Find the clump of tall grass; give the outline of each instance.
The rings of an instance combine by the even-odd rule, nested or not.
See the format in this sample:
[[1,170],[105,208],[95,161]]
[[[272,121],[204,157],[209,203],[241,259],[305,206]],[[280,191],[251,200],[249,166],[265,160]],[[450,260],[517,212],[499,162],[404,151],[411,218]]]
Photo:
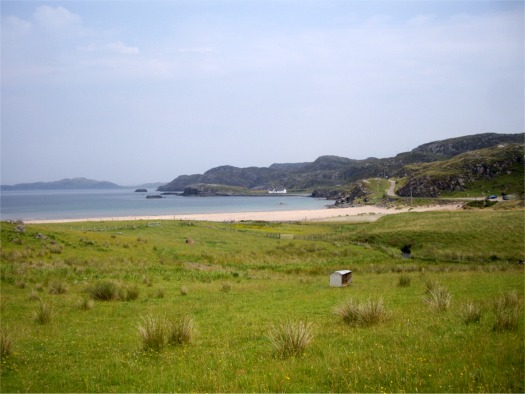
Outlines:
[[348,301],[342,303],[336,307],[334,311],[336,315],[340,316],[346,324],[357,326],[367,327],[382,322],[388,318],[389,314],[384,305],[383,300],[369,300],[361,302],[356,301],[350,298]]
[[426,293],[428,294],[436,289],[440,286],[438,281],[434,279],[428,279],[426,283]]
[[2,327],[0,330],[0,356],[2,359],[7,356],[8,356],[12,353],[13,349],[13,337],[7,329]]
[[481,321],[482,310],[481,305],[473,302],[468,302],[470,303],[465,304],[460,311],[460,316],[465,324],[477,323]]
[[181,287],[180,291],[181,295],[186,296],[184,295],[188,295],[189,291],[187,287],[186,286],[182,286],[184,287]]
[[87,297],[85,297],[78,301],[77,305],[78,309],[85,311],[88,310],[92,309],[94,305],[94,301],[91,299]]
[[171,344],[184,344],[191,343],[194,337],[195,333],[195,326],[193,318],[187,315],[183,315],[180,319],[176,320],[169,320],[169,333],[168,342]]
[[118,298],[122,301],[132,301],[137,300],[140,294],[140,289],[135,285],[131,285],[133,286],[125,287],[121,287],[119,290]]
[[40,296],[39,295],[35,289],[33,289],[28,297],[30,301],[37,301],[41,300]]
[[431,290],[428,290],[428,295],[424,300],[429,306],[433,311],[443,312],[448,310],[451,304],[452,297],[449,291],[445,287],[439,286]]
[[88,288],[88,292],[91,297],[95,300],[104,301],[110,301],[116,299],[118,295],[118,290],[117,286],[113,282],[105,281],[101,281],[92,286],[93,287]]
[[49,293],[52,294],[61,295],[59,294],[64,294],[67,292],[67,288],[64,282],[62,281],[56,280],[58,281],[54,281],[49,284]]
[[40,300],[38,309],[33,313],[33,320],[38,323],[42,325],[50,323],[52,319],[54,312],[53,314],[53,309],[51,305]]
[[230,292],[231,288],[231,287],[230,283],[226,282],[222,284],[221,291],[225,293],[226,293]]
[[311,322],[299,321],[296,322],[291,321],[278,324],[273,326],[270,331],[268,337],[274,349],[275,356],[281,358],[286,358],[301,355],[313,339],[314,338],[312,326]]
[[503,294],[496,299],[493,304],[493,310],[495,315],[495,319],[493,327],[493,331],[512,331],[518,328],[519,321],[522,316],[521,309],[522,309],[520,300],[516,291],[508,292]]
[[142,318],[142,323],[138,326],[138,330],[142,345],[143,350],[147,350],[160,351],[168,342],[168,326],[165,318],[161,317],[155,317],[150,315]]
[[169,344],[177,345],[191,343],[195,334],[195,327],[194,320],[190,316],[186,315],[177,320],[168,320],[165,316],[157,317],[150,315],[142,318],[142,322],[138,327],[139,334],[142,344],[142,349],[147,350],[159,351],[164,347]]
[[411,283],[411,277],[407,275],[402,275],[399,277],[398,286],[399,287],[410,287]]

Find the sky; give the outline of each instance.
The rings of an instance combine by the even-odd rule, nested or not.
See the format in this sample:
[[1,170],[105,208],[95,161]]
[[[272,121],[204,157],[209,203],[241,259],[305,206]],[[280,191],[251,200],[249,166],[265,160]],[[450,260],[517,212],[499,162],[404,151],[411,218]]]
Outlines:
[[13,1],[1,1],[1,184],[11,184],[81,177],[130,185],[161,181],[168,182],[180,175],[200,173],[220,165],[267,167],[273,163],[311,162],[321,155],[334,155],[356,159],[391,157],[431,141],[485,132],[516,133],[524,132],[524,1],[455,1],[259,0]]

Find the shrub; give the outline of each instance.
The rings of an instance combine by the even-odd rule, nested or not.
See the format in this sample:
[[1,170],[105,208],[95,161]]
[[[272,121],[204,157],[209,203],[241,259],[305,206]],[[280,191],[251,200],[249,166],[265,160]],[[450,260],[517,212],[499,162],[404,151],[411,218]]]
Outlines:
[[8,356],[12,353],[13,347],[13,339],[10,333],[4,328],[3,327],[0,331],[0,356],[2,359],[7,356]]
[[445,287],[438,286],[438,287],[428,292],[428,296],[424,299],[432,310],[442,312],[448,310],[450,306],[451,302],[451,295],[449,291]]
[[185,296],[185,295],[189,294],[187,293],[189,292],[187,287],[183,286],[184,287],[181,287],[180,291],[181,295]]
[[39,302],[39,307],[33,314],[33,319],[38,323],[43,325],[49,323],[52,319],[53,315],[53,311],[51,305],[46,303],[42,301]]
[[336,307],[335,312],[338,315],[342,318],[344,322],[350,325],[367,327],[382,322],[388,318],[388,312],[385,307],[383,301],[380,299],[375,301],[373,300],[368,300],[360,303],[353,300],[354,299],[350,299]]
[[402,275],[399,277],[398,286],[399,287],[409,287],[411,283],[411,277],[407,275]]
[[169,328],[165,318],[156,318],[150,315],[142,318],[142,324],[138,326],[139,335],[142,342],[142,348],[145,350],[149,350],[160,351],[168,342]]
[[494,301],[493,308],[495,315],[495,321],[493,327],[493,331],[512,331],[517,329],[519,321],[522,316],[521,311],[521,304],[517,292],[515,291],[508,293],[504,293]]
[[89,294],[94,300],[107,301],[113,300],[117,298],[118,292],[118,288],[114,283],[107,281],[101,281],[103,282],[98,282],[92,287],[87,290]]
[[60,281],[54,281],[50,283],[49,288],[49,293],[51,294],[55,294],[59,295],[60,294],[64,294],[67,292],[67,288],[64,282]]
[[482,310],[481,306],[478,304],[472,302],[468,302],[470,303],[465,304],[461,310],[460,315],[462,319],[465,324],[477,323],[481,320]]
[[231,290],[231,286],[228,282],[224,282],[221,288],[221,290],[222,292],[227,293]]
[[169,329],[170,327],[168,342],[172,344],[180,344],[191,343],[193,339],[195,332],[194,321],[189,315],[185,315],[176,321],[169,321]]
[[273,326],[269,333],[268,337],[274,349],[276,357],[286,358],[302,354],[313,339],[312,326],[310,322],[298,321],[296,322],[286,322]]

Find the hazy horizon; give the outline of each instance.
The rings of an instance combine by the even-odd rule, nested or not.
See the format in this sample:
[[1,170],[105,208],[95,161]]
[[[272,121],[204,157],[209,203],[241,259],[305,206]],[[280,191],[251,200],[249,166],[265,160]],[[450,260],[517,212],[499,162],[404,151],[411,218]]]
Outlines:
[[488,132],[515,134],[524,132],[524,3],[520,1],[278,1],[246,1],[232,0],[202,1],[1,1],[1,184],[7,185],[81,177],[125,185],[172,181],[176,176],[200,173],[221,165],[268,167],[273,163],[310,162],[325,154],[357,159],[391,157],[431,141]]

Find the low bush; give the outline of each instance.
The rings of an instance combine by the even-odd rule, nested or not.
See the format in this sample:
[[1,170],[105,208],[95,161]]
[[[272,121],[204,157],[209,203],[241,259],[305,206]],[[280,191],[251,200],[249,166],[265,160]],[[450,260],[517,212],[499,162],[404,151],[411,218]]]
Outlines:
[[389,314],[385,307],[383,302],[381,299],[377,300],[368,300],[363,302],[359,302],[349,299],[349,300],[341,304],[335,308],[335,314],[341,317],[346,324],[365,327],[379,323],[387,319]]
[[300,321],[295,322],[286,322],[273,326],[269,333],[268,337],[274,349],[276,357],[282,358],[286,358],[294,356],[301,355],[313,339],[312,324],[308,322]]

